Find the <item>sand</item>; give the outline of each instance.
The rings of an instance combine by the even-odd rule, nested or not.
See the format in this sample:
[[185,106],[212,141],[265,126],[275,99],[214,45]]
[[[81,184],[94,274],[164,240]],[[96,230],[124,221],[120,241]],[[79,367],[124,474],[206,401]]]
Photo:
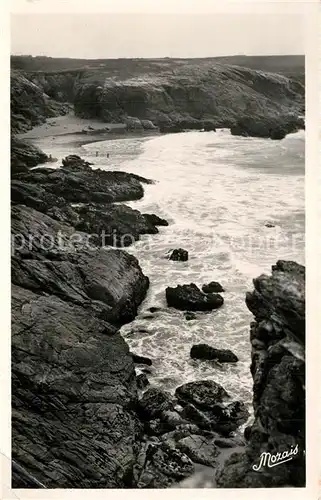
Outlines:
[[98,133],[107,135],[117,133],[125,133],[126,129],[126,125],[121,123],[119,124],[108,124],[97,120],[85,119],[77,117],[72,113],[66,115],[47,119],[46,123],[39,125],[24,133],[19,134],[18,137],[22,139],[41,139],[47,137],[73,134],[77,134],[86,136],[90,136]]

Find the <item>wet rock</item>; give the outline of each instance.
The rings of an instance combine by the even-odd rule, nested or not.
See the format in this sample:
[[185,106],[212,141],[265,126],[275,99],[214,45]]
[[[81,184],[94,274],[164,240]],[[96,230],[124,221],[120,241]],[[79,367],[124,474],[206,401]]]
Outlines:
[[202,291],[205,293],[216,293],[225,292],[225,291],[221,284],[217,282],[213,281],[208,284],[203,285],[202,287]]
[[73,170],[74,169],[82,171],[90,172],[91,170],[90,163],[86,161],[79,156],[75,154],[71,154],[73,155],[69,155],[62,160],[62,164],[65,169],[69,169]]
[[148,379],[145,373],[140,373],[140,374],[136,376],[136,381],[138,389],[143,389],[150,384]]
[[184,407],[182,413],[181,411],[181,416],[188,421],[192,423],[201,429],[204,429],[209,431],[213,429],[213,423],[210,417],[205,414],[205,413],[192,404],[188,403]]
[[[233,456],[225,463],[224,468],[219,471],[216,478],[218,487],[262,487],[305,487],[305,481],[305,308],[305,267],[291,261],[279,261],[272,268],[272,276],[262,275],[254,280],[254,291],[246,295],[246,302],[256,321],[251,324],[251,334],[252,354],[251,372],[253,379],[253,394],[254,422],[245,429],[246,446],[244,453]],[[297,454],[290,460],[272,468],[265,466],[258,472],[253,469],[253,464],[259,465],[260,455],[265,452],[274,455],[288,451],[297,447]]]
[[[60,487],[64,488],[81,487],[86,488],[125,487],[137,456],[137,446],[142,430],[141,425],[135,413],[131,410],[137,399],[135,385],[134,366],[126,343],[114,327],[98,318],[85,308],[66,302],[55,296],[36,294],[24,288],[12,285],[12,458],[48,488]],[[20,476],[15,475],[14,487],[21,487]]]
[[150,419],[162,416],[161,415],[168,410],[172,411],[174,408],[174,404],[172,396],[169,393],[156,388],[150,388],[144,393],[142,397],[139,401],[139,411],[143,418]]
[[192,346],[190,353],[191,358],[195,359],[212,360],[216,360],[220,362],[237,362],[238,358],[232,351],[224,349],[216,349],[212,347],[207,344],[197,344]]
[[166,297],[168,306],[181,310],[200,311],[206,311],[216,309],[222,306],[224,302],[224,300],[222,296],[218,294],[203,294],[196,285],[192,283],[189,285],[179,285],[175,288],[170,287],[166,288]]
[[239,401],[234,401],[227,404],[216,404],[210,409],[211,417],[214,421],[213,427],[216,431],[221,433],[227,435],[234,431],[248,420],[250,414],[246,407],[244,403]]
[[11,136],[11,172],[14,177],[18,173],[27,173],[29,168],[37,166],[38,164],[47,162],[49,159],[49,157],[37,147],[33,145],[14,136]]
[[91,242],[95,243],[99,246],[107,246],[109,245],[122,248],[129,246],[139,239],[141,234],[158,234],[158,229],[147,221],[145,218],[138,210],[134,210],[129,206],[122,204],[110,204],[101,206],[94,204],[87,204],[82,207],[75,208],[79,216],[79,221],[76,225],[76,230],[91,233]]
[[265,227],[270,228],[274,228],[275,226],[275,225],[271,223],[267,223],[266,222]]
[[178,261],[187,261],[188,259],[188,251],[185,250],[181,248],[173,250],[169,257],[169,260]]
[[131,353],[133,358],[133,362],[136,364],[143,364],[148,366],[152,366],[152,360],[149,358],[144,356],[138,355],[134,353]]
[[173,484],[193,474],[194,470],[194,466],[191,460],[183,453],[177,449],[167,445],[165,442],[159,445],[155,444],[146,445],[142,449],[138,458],[138,461],[134,469],[134,473],[135,483],[137,488],[167,488]]
[[72,155],[63,160],[64,166],[56,169],[48,168],[36,169],[19,175],[19,180],[32,184],[39,185],[53,195],[64,198],[66,202],[73,203],[93,203],[91,202],[105,203],[134,200],[142,198],[144,194],[142,183],[149,183],[153,182],[137,175],[119,171],[109,171],[98,169],[91,169],[90,164],[76,155]]
[[167,226],[169,225],[167,221],[166,220],[161,218],[154,214],[142,214],[148,222],[149,223],[154,226]]
[[181,404],[185,404],[190,403],[200,408],[209,409],[216,403],[220,403],[221,402],[229,397],[228,393],[225,390],[221,385],[212,380],[201,380],[187,383],[182,385],[175,390],[175,395]]
[[265,117],[254,116],[256,117],[245,116],[238,119],[235,125],[231,127],[231,131],[232,135],[250,136],[255,137],[278,139],[283,139],[287,134],[292,133],[304,128],[304,119],[292,115],[282,116],[279,115],[274,118],[263,116]]
[[245,441],[240,438],[232,438],[216,437],[214,440],[215,445],[220,448],[233,448],[245,445]]
[[208,438],[204,436],[193,434],[178,441],[178,448],[190,458],[194,462],[206,465],[214,468],[217,464],[217,457],[219,453],[216,446],[214,438]]
[[184,315],[185,319],[188,321],[194,320],[198,318],[197,317],[193,312],[187,311]]

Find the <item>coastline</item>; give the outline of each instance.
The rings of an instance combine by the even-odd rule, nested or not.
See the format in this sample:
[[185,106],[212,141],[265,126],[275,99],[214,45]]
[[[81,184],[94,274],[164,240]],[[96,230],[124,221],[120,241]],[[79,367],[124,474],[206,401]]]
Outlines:
[[106,123],[96,120],[76,117],[73,113],[51,118],[47,118],[45,123],[36,126],[27,132],[16,134],[17,139],[26,140],[32,142],[38,142],[39,140],[53,138],[57,139],[62,138],[68,138],[68,136],[75,136],[78,143],[85,144],[92,142],[109,140],[122,139],[129,137],[145,137],[159,135],[158,130],[128,130],[124,123],[114,124],[116,123]]
[[[52,323],[47,324],[43,311],[51,310],[55,316],[66,322],[69,330],[75,328],[77,320],[74,316],[75,312],[82,320],[81,337],[86,346],[86,356],[95,358],[99,355],[88,340],[88,335],[94,335],[98,348],[105,342],[103,333],[107,327],[109,337],[117,339],[117,348],[115,358],[111,357],[104,359],[104,371],[102,375],[91,365],[86,367],[86,378],[79,383],[86,384],[87,377],[97,379],[102,377],[108,385],[111,370],[113,374],[114,365],[122,364],[120,389],[118,380],[111,390],[117,394],[115,400],[107,388],[102,388],[99,396],[106,405],[114,405],[120,406],[121,418],[129,424],[119,428],[124,436],[125,441],[131,438],[130,450],[125,442],[119,452],[121,460],[130,453],[131,459],[130,470],[133,465],[134,472],[128,484],[128,474],[132,474],[128,469],[115,479],[112,475],[117,472],[107,467],[103,472],[103,481],[108,481],[109,486],[147,488],[149,484],[144,477],[150,477],[150,469],[146,466],[151,438],[158,451],[158,461],[152,463],[153,487],[160,488],[176,485],[178,476],[184,477],[186,466],[189,474],[185,477],[190,477],[195,463],[206,460],[204,472],[208,483],[212,470],[213,478],[216,471],[224,469],[225,460],[229,459],[233,471],[234,462],[229,458],[236,450],[243,461],[245,446],[245,439],[218,436],[211,427],[203,429],[201,422],[197,420],[202,414],[196,403],[195,409],[197,416],[189,413],[186,421],[184,410],[186,401],[167,395],[165,391],[149,386],[146,392],[140,392],[137,388],[139,374],[135,369],[127,344],[114,329],[134,319],[137,313],[137,308],[145,298],[148,287],[147,282],[148,278],[144,276],[136,259],[123,262],[124,256],[128,253],[113,248],[107,257],[97,248],[89,257],[85,252],[77,250],[78,256],[61,255],[58,248],[58,253],[37,255],[38,250],[31,257],[23,254],[15,258],[14,287],[14,300],[18,303],[17,317],[22,303],[27,304],[27,310],[18,321],[19,332],[19,320],[23,324],[27,323],[33,337],[39,338],[38,327],[33,325],[30,317],[26,318],[29,308],[38,313],[41,331],[40,338],[51,344],[53,338],[57,345],[57,352],[64,349],[64,337],[60,338],[56,326]],[[21,177],[27,188],[26,192],[21,191],[18,179],[18,204],[14,212],[14,220],[23,223],[28,220],[35,224],[35,229],[39,223],[52,227],[53,233],[64,224],[68,227],[76,221],[76,215],[83,218],[80,228],[90,233],[101,227],[107,207],[107,213],[111,210],[114,201],[128,201],[142,198],[145,192],[134,183],[135,177],[122,171],[117,173],[129,176],[127,180],[115,177],[111,179],[112,189],[118,184],[119,197],[109,198],[103,196],[105,186],[101,183],[104,177],[102,171],[93,174],[94,170],[84,163],[77,160],[70,168],[61,168],[64,183],[60,184],[54,177],[47,183],[49,173],[42,170],[39,174],[35,171]],[[78,194],[74,189],[74,174],[78,171],[80,177],[77,179],[77,191],[79,187],[79,178],[86,184],[91,175],[101,176],[98,181],[100,191],[95,191],[97,183],[93,183],[94,189],[88,183],[85,204],[96,204],[93,210],[77,211],[76,206],[69,210],[68,206],[72,201],[76,202]],[[100,452],[89,438],[85,444],[94,455],[94,466],[89,467],[89,477],[80,483],[84,486],[105,487],[100,479],[92,479],[91,475],[95,474],[101,457]],[[120,212],[114,212],[116,222],[121,231],[133,230],[132,211],[126,212],[119,206]],[[156,235],[155,227],[146,225],[145,216],[136,210],[137,238],[147,230]],[[86,426],[89,436],[93,425],[98,426],[101,441],[110,429],[101,428],[101,423],[91,414]],[[43,304],[34,293],[33,279],[36,283],[40,276],[43,280],[40,290],[48,295]],[[49,487],[53,485],[50,467],[40,470],[40,481]],[[88,387],[81,396],[81,405],[91,405],[91,397],[96,397],[94,388]],[[76,454],[83,452],[77,427],[74,436],[70,443],[70,452],[76,449]],[[81,135],[74,132],[64,133],[65,128],[60,128],[61,133],[56,136],[64,138],[66,147],[70,147],[76,135]],[[51,135],[42,134],[37,130],[33,130],[29,141],[35,142],[50,139]],[[208,487],[228,487],[224,474],[220,474],[218,486],[214,478]],[[163,463],[172,460],[176,463],[168,480],[168,471],[163,475]],[[56,420],[52,421],[45,416],[37,424],[60,427]],[[128,267],[133,268],[132,275],[139,273],[139,280],[128,284]],[[51,388],[50,398],[54,401],[61,396],[58,383],[58,391],[56,386]],[[88,317],[88,311],[97,321],[94,326],[100,334],[93,334]],[[60,444],[57,452],[69,475],[73,474],[64,460]],[[144,425],[144,439],[138,432],[132,436],[131,429]],[[82,355],[76,353],[76,367],[84,369]],[[63,487],[74,486],[73,482],[67,482],[63,473],[59,480]],[[90,288],[79,288],[79,281],[85,277],[85,282],[90,279]],[[67,204],[56,209],[58,204],[55,196],[61,196],[66,200]],[[93,141],[94,134],[83,134],[83,144]],[[36,204],[28,191],[31,186],[35,187],[37,194]],[[67,392],[67,407],[75,389],[73,385]],[[75,378],[76,387],[80,379],[72,372],[67,374],[66,379]],[[26,409],[30,414],[31,423],[38,408]],[[204,445],[206,449],[205,456],[200,457],[198,448]],[[107,423],[113,419],[114,407],[107,415]],[[21,201],[32,208],[32,212],[21,207]],[[75,337],[65,339],[75,348]],[[63,432],[69,434],[72,430],[64,423]],[[124,181],[129,183],[130,191],[123,191]],[[177,403],[183,404],[183,413],[176,410]],[[36,394],[42,394],[39,386],[31,390]],[[44,443],[40,440],[36,445],[50,446],[50,441]],[[114,303],[108,303],[110,293],[114,294]],[[82,472],[87,478],[86,464],[82,464]],[[198,400],[197,390],[195,395],[191,393],[193,403]],[[81,266],[81,275],[74,281],[79,266]],[[115,292],[115,286],[121,288],[122,296],[119,300],[119,291]],[[14,347],[18,352],[21,347],[18,339]],[[50,368],[50,350],[45,355]],[[60,261],[64,264],[62,268],[65,275],[61,278]],[[135,450],[139,443],[141,447],[138,456]],[[128,412],[128,408],[138,408],[134,413]],[[129,226],[122,227],[128,216]],[[30,465],[28,457],[24,456],[24,462]],[[181,487],[190,487],[192,480]],[[30,343],[29,339],[24,336],[22,341]],[[19,458],[20,451],[18,446],[15,452]],[[112,454],[117,443],[113,443],[111,449]],[[198,471],[203,468],[198,465],[193,470]],[[72,481],[79,483],[79,478],[73,477]],[[128,300],[135,303],[128,308]],[[106,171],[107,177],[115,173]],[[54,199],[50,200],[49,193],[54,195]],[[76,289],[78,295],[76,301],[74,295]],[[214,395],[217,390],[217,384],[213,382],[215,388]],[[26,446],[34,446],[27,440]],[[14,477],[18,484],[21,478]],[[128,297],[128,286],[132,289]],[[59,364],[63,365],[63,359],[59,359]],[[239,401],[233,401],[230,405],[235,405]],[[127,397],[124,404],[123,393]],[[15,433],[19,428],[19,423],[15,428]],[[96,206],[102,201],[101,208]],[[141,468],[142,458],[145,465]],[[117,138],[110,134],[108,138]],[[240,416],[237,409],[237,421]],[[94,133],[100,134],[98,128]],[[32,351],[33,345],[27,347]],[[126,134],[118,138],[126,138]],[[220,408],[220,400],[216,411]],[[106,356],[106,350],[101,352]],[[32,362],[27,358],[27,364]],[[247,461],[243,467],[248,467]],[[241,408],[241,417],[244,421]],[[212,464],[209,470],[208,463]],[[133,186],[135,195],[131,190]],[[86,301],[82,302],[85,295]],[[157,423],[155,427],[155,416]]]

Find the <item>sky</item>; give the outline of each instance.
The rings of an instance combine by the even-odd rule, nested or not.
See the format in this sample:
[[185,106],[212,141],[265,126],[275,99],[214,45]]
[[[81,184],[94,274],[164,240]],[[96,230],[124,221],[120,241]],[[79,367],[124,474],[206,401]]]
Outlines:
[[[15,0],[11,15],[11,54],[45,55],[55,57],[89,58],[158,57],[202,57],[245,54],[250,55],[304,54],[304,30],[303,15],[289,10],[276,14],[276,9],[265,12],[259,9],[239,9],[222,12],[222,9],[211,10],[201,9],[203,0],[194,0],[193,4],[187,0],[174,10],[170,5],[178,5],[181,0],[174,0],[166,7],[167,13],[161,12],[149,8],[142,9],[143,0],[127,2],[122,0],[113,3],[113,8],[108,9],[108,0],[102,5],[99,0],[83,3],[78,0],[77,9],[74,0],[56,0],[55,4],[48,0]],[[120,13],[115,13],[115,4],[118,9]],[[134,8],[140,2],[141,8]]]

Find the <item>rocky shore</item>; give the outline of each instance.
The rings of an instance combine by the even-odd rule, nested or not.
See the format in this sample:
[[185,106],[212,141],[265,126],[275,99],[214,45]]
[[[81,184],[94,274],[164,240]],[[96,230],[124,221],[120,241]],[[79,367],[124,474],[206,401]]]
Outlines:
[[[202,465],[210,475],[213,487],[241,487],[283,485],[303,486],[304,482],[304,268],[294,263],[280,261],[273,268],[272,277],[261,276],[254,282],[255,290],[245,299],[256,320],[251,326],[254,424],[246,429],[244,438],[236,437],[234,432],[248,420],[249,414],[243,402],[235,400],[216,381],[200,380],[179,386],[174,395],[149,385],[148,374],[134,368],[150,365],[151,361],[130,351],[118,330],[120,326],[134,319],[149,287],[149,279],[143,273],[136,259],[120,248],[131,244],[143,234],[158,233],[157,225],[168,224],[156,214],[143,214],[119,202],[142,198],[143,184],[153,182],[133,174],[96,170],[78,156],[68,156],[57,169],[44,167],[30,171],[29,166],[43,159],[39,152],[20,143],[18,169],[13,155],[12,182],[12,433],[13,487],[82,488],[162,488],[195,484],[195,470]],[[187,314],[223,305],[222,286],[214,281],[201,290],[193,284],[166,289],[168,306],[185,310]],[[252,468],[263,451],[277,453],[297,445],[300,451],[293,461],[276,468],[255,472]],[[202,344],[191,346],[191,357],[235,363],[239,360],[234,353]],[[108,235],[102,243],[100,235]]]
[[[144,197],[144,187],[154,181],[131,173],[95,169],[79,156],[71,155],[53,168],[47,155],[30,143],[17,138],[16,133],[24,132],[52,117],[68,113],[72,105],[79,116],[91,117],[101,122],[123,120],[128,129],[154,130],[157,125],[163,133],[191,129],[215,131],[216,126],[227,126],[237,135],[254,135],[278,139],[304,125],[298,117],[303,108],[304,90],[302,84],[284,76],[273,76],[245,68],[227,67],[209,62],[196,63],[206,66],[203,80],[199,81],[199,66],[190,65],[170,75],[166,72],[140,86],[132,80],[115,85],[110,80],[103,93],[100,88],[101,74],[93,83],[91,71],[47,73],[13,71],[11,86],[12,115],[11,166],[12,298],[12,487],[19,488],[123,488],[303,486],[305,479],[305,388],[304,384],[305,318],[304,268],[295,263],[280,261],[273,267],[271,276],[261,276],[254,281],[254,291],[246,295],[246,302],[255,319],[251,326],[253,397],[254,420],[242,436],[237,431],[248,422],[249,412],[243,401],[234,398],[215,380],[200,380],[183,384],[172,394],[150,384],[148,370],[153,360],[132,352],[119,332],[121,326],[132,321],[149,288],[149,279],[142,270],[137,259],[124,250],[145,234],[156,234],[169,223],[155,214],[141,213],[125,203]],[[192,282],[163,289],[167,306],[183,311],[187,321],[198,319],[195,313],[221,308],[225,289],[216,281],[200,288]],[[203,343],[190,346],[190,357],[204,362],[237,363],[239,358],[231,351]],[[299,449],[291,461],[277,467],[252,470],[263,452],[275,454],[295,449]],[[170,249],[163,265],[189,260],[188,249]],[[250,113],[259,103],[262,113],[259,119]],[[205,110],[191,107],[192,102],[204,103]],[[133,94],[137,97],[135,110],[130,107]],[[233,103],[233,109],[226,109],[226,100]],[[250,73],[252,80],[251,89],[246,82]],[[31,168],[48,161],[48,166]],[[109,106],[120,102],[120,108]]]

